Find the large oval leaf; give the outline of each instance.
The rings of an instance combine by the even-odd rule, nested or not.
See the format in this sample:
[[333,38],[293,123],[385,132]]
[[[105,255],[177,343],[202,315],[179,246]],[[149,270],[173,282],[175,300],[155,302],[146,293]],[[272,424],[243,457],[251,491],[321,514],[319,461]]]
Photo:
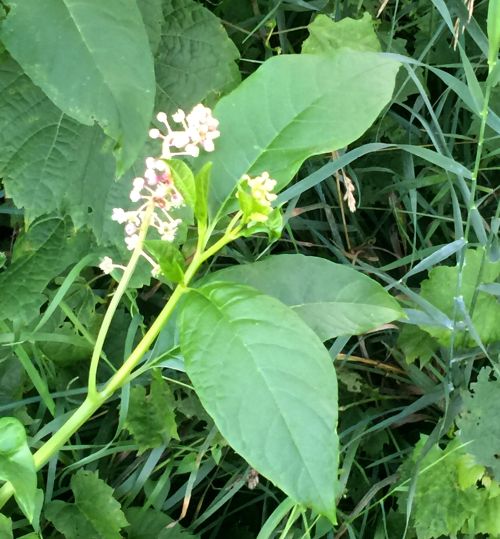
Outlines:
[[319,336],[323,341],[342,335],[354,335],[363,333],[376,327],[404,316],[401,306],[378,283],[352,268],[331,262],[323,258],[293,254],[271,256],[259,262],[226,268],[210,275],[209,281],[228,281],[249,285],[268,295],[273,296],[292,308]]
[[338,444],[336,431],[337,413],[337,388],[335,371],[328,353],[312,330],[292,311],[280,302],[249,287],[225,283],[214,283],[191,292],[187,298],[181,314],[180,329],[181,348],[185,358],[187,372],[204,406],[232,447],[256,469],[275,483],[296,501],[311,507],[335,520],[335,489],[337,478]]
[[391,97],[399,64],[382,54],[341,49],[331,56],[301,55],[284,55],[271,58],[229,95],[219,101],[213,113],[220,122],[221,137],[217,140],[216,151],[206,159],[214,162],[212,175],[215,207],[225,200],[243,174],[259,174],[266,170],[278,181],[278,188],[286,186],[305,159],[311,156],[345,147],[359,137],[373,122]]
[[43,0],[6,0],[11,12],[3,23],[0,35],[7,49],[21,65],[26,73],[62,111],[83,124],[90,125],[97,121],[118,144],[119,166],[123,170],[131,165],[143,145],[153,110],[155,85],[153,61],[145,28],[135,0]]
[[240,74],[235,60],[239,58],[238,50],[225,31],[219,19],[210,11],[198,2],[191,0],[163,0],[163,21],[160,44],[155,60],[156,77],[158,85],[156,103],[157,109],[172,113],[178,108],[188,109],[206,98],[213,100],[215,95],[226,93],[237,85],[240,80]]

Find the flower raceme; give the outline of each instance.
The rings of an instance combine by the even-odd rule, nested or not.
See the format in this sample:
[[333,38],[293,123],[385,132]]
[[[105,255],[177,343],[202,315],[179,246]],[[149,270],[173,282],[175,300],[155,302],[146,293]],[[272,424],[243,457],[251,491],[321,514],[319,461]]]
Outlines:
[[[133,179],[130,200],[141,205],[136,209],[129,211],[119,208],[113,208],[112,220],[124,225],[125,231],[125,242],[129,250],[135,249],[139,241],[139,232],[146,215],[146,208],[151,204],[154,209],[149,225],[156,230],[162,240],[170,242],[174,241],[181,220],[172,216],[171,211],[184,205],[183,197],[175,185],[170,168],[166,160],[183,155],[195,157],[199,155],[200,147],[209,152],[214,150],[214,139],[219,136],[218,121],[213,117],[210,109],[199,104],[187,115],[180,109],[172,115],[173,122],[183,127],[175,130],[171,128],[166,113],[159,112],[156,119],[166,127],[166,133],[162,133],[159,129],[151,129],[149,134],[152,139],[163,139],[160,158],[150,157],[146,158],[144,176]],[[113,263],[109,257],[105,257],[99,266],[104,273],[110,273],[114,269],[123,267]],[[141,255],[153,265],[153,274],[157,274],[158,266],[143,249]]]
[[[158,113],[156,119],[165,126],[165,133],[156,128],[150,130],[149,134],[152,139],[162,139],[161,158],[147,157],[145,161],[145,171],[143,176],[134,178],[129,200],[140,205],[136,209],[128,211],[122,208],[113,208],[112,220],[124,226],[126,247],[132,251],[137,247],[140,241],[140,231],[148,214],[147,210],[152,208],[147,226],[156,230],[161,240],[171,242],[175,239],[181,219],[173,217],[172,212],[185,205],[183,196],[176,186],[168,160],[181,156],[197,157],[202,149],[208,152],[214,151],[214,140],[221,135],[218,129],[219,122],[213,117],[210,109],[200,104],[194,107],[190,113],[186,114],[180,109],[171,116],[171,121],[179,126],[175,129],[171,128],[167,115],[163,112]],[[272,192],[277,182],[270,178],[266,171],[259,176],[252,178],[246,175],[241,178],[237,194],[247,222],[262,223],[267,221],[272,209],[272,203],[278,196]],[[111,258],[105,257],[99,266],[104,273],[108,274],[117,268],[124,269],[122,265],[114,264]],[[153,266],[152,275],[159,275],[159,266],[141,246],[141,255]],[[244,194],[241,187],[244,183]],[[243,208],[245,204],[247,211]]]

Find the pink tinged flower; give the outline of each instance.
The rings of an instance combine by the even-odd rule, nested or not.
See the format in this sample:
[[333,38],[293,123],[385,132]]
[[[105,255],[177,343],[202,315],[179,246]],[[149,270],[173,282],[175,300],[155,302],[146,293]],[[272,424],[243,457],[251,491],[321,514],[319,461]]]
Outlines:
[[133,234],[133,235],[125,237],[125,242],[127,246],[128,250],[134,250],[137,245],[139,241],[139,237],[137,234]]
[[106,256],[107,257],[104,257],[99,265],[99,267],[103,273],[108,274],[110,274],[113,270],[115,266],[111,258]]
[[136,233],[137,231],[137,226],[133,223],[129,222],[125,227],[125,231],[128,236],[130,236]]
[[126,212],[121,208],[114,208],[112,214],[112,220],[122,224],[127,220],[127,212]]
[[173,207],[177,208],[181,206],[182,206],[184,201],[182,195],[177,191],[175,191],[171,193],[171,203]]
[[144,174],[144,176],[147,182],[150,186],[156,185],[157,181],[157,175],[153,169],[147,169]]

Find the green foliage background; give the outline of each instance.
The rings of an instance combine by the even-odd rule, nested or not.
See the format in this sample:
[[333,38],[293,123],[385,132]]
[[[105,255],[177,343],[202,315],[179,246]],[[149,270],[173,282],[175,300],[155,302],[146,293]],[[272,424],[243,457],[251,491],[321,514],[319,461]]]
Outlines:
[[[191,0],[3,0],[0,5],[0,415],[0,480],[13,483],[18,505],[8,503],[0,516],[0,537],[172,539],[178,537],[299,538],[500,537],[499,437],[500,269],[499,141],[500,133],[500,1],[477,0],[470,20],[463,0],[390,0],[381,11],[377,0],[226,0],[216,3]],[[143,172],[144,158],[158,150],[146,135],[157,111],[188,110],[199,101],[213,107],[222,133],[215,152],[194,163],[196,178],[180,163],[175,171],[186,199],[203,199],[208,160],[212,162],[209,214],[224,217],[235,209],[229,198],[239,176],[268,169],[278,181],[285,225],[281,239],[270,243],[264,234],[228,246],[203,271],[182,312],[175,313],[146,357],[148,367],[139,371],[37,476],[31,455],[85,397],[89,357],[115,281],[95,268],[103,255],[126,261],[122,228],[109,218],[114,207],[130,208],[129,181]],[[119,367],[157,315],[193,253],[192,213],[188,210],[181,242],[171,249],[150,245],[169,264],[163,282],[152,279],[146,264],[139,267],[106,339],[98,381],[103,382]],[[356,188],[357,211],[351,214],[344,199],[348,178]],[[330,405],[337,390],[332,361],[338,377],[338,410]],[[203,221],[207,209],[196,203],[193,213]],[[299,400],[305,385],[311,388],[307,402]],[[193,329],[201,311],[211,314]],[[243,352],[225,365],[237,345]],[[307,357],[308,369],[294,360]],[[339,415],[338,437],[332,429]]]

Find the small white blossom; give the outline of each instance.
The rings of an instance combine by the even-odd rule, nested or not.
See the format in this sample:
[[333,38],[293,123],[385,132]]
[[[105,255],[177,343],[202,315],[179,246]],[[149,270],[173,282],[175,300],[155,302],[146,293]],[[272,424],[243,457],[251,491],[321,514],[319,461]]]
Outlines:
[[139,239],[139,238],[138,234],[133,234],[133,235],[125,237],[125,241],[128,250],[133,250],[137,246]]
[[140,190],[134,189],[130,192],[130,200],[133,202],[137,202],[141,199],[141,195]]
[[134,189],[139,190],[139,191],[144,187],[145,181],[143,177],[136,177],[133,181],[133,185]]
[[133,223],[129,222],[125,227],[125,231],[128,236],[130,236],[136,233],[137,231],[137,226]]
[[114,208],[112,212],[112,220],[117,222],[120,224],[124,224],[127,219],[127,212],[126,212],[121,208]]
[[162,123],[166,123],[167,121],[167,116],[165,112],[159,112],[156,117],[158,121]]
[[161,134],[161,133],[158,128],[154,128],[149,131],[149,137],[153,139],[157,139],[160,138]]
[[181,123],[185,120],[185,116],[186,117],[184,112],[182,109],[178,109],[172,116],[172,119],[177,123]]
[[111,258],[106,256],[107,257],[104,257],[99,265],[99,268],[106,274],[110,274],[113,270],[115,266]]

